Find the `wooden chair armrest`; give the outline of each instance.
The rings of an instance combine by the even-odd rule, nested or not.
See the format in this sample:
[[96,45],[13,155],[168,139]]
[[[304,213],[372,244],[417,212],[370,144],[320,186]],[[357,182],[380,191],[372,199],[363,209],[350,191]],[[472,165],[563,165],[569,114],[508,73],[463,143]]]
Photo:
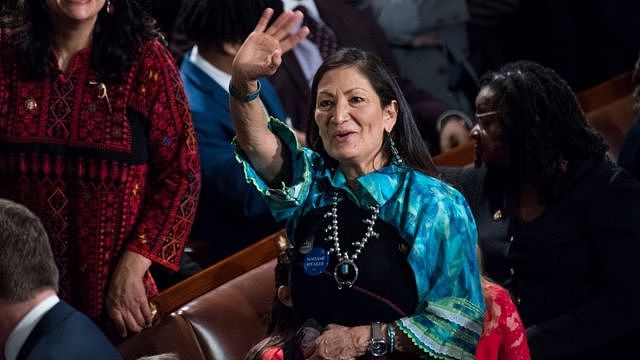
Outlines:
[[287,246],[285,231],[281,230],[234,254],[165,290],[149,300],[156,312],[154,321],[158,321],[190,301],[202,295],[240,275],[272,260]]

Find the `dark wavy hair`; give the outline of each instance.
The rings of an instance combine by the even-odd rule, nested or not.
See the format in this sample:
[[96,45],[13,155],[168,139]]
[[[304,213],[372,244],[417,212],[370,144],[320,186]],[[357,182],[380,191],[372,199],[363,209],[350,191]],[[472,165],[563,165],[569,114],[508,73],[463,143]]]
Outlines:
[[183,25],[185,34],[188,38],[196,43],[202,48],[214,48],[221,51],[223,43],[242,43],[254,29],[264,9],[268,7],[274,9],[273,21],[283,10],[283,4],[281,0],[183,0],[178,18]]
[[[97,73],[100,80],[107,82],[116,82],[124,80],[127,71],[139,54],[140,48],[144,42],[161,37],[155,28],[155,20],[148,15],[138,0],[110,0],[115,10],[113,14],[106,14],[106,5],[99,13],[93,33],[90,66]],[[52,74],[51,57],[53,46],[52,35],[53,31],[46,3],[42,0],[19,0],[15,10],[10,15],[10,27],[14,29],[12,36],[20,63],[21,74],[27,79],[36,80]]]
[[369,81],[380,99],[382,107],[386,107],[395,99],[398,104],[398,111],[396,124],[389,136],[385,136],[381,149],[391,159],[393,155],[390,149],[390,143],[392,139],[405,163],[409,166],[434,177],[439,175],[433,162],[427,146],[418,129],[409,106],[397,82],[378,57],[371,53],[355,48],[344,48],[326,58],[314,76],[311,89],[311,104],[309,109],[306,136],[311,148],[322,155],[330,166],[336,166],[338,162],[326,153],[319,134],[319,129],[315,121],[315,110],[319,82],[327,72],[340,68],[353,67],[362,73]]
[[518,187],[526,183],[530,184],[538,190],[541,203],[546,203],[557,195],[560,183],[566,170],[566,162],[570,163],[575,160],[605,160],[608,147],[601,136],[594,131],[587,121],[584,113],[574,93],[566,82],[559,77],[555,71],[530,61],[520,61],[505,65],[498,71],[484,75],[480,81],[480,86],[490,88],[494,92],[498,106],[497,110],[501,115],[502,141],[509,156],[509,174],[514,186]]

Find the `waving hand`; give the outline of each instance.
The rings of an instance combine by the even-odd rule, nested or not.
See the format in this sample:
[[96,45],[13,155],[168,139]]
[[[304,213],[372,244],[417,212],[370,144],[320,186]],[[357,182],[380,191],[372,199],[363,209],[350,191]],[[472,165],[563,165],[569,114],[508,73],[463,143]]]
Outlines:
[[268,76],[275,73],[282,61],[281,56],[294,47],[309,34],[309,30],[306,26],[299,29],[297,33],[291,34],[290,32],[302,19],[303,15],[300,11],[293,12],[289,11],[282,13],[269,27],[268,24],[273,15],[273,9],[267,8],[263,13],[254,30],[248,37],[236,54],[232,67],[232,77],[237,81],[252,81],[264,76]]

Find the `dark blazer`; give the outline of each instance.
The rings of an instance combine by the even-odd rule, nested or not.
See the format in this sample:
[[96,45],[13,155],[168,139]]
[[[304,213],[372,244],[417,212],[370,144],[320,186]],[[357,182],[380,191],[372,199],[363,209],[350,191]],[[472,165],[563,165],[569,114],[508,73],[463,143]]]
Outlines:
[[[235,158],[234,148],[231,143],[235,135],[235,131],[229,109],[229,96],[226,90],[190,61],[186,55],[180,69],[191,110],[199,148],[202,176],[202,186],[199,204],[191,235],[191,242],[201,242],[201,246],[198,250],[206,253],[206,263],[200,265],[206,265],[229,255],[278,230],[281,226],[276,223],[268,210],[262,197],[255,188],[246,182],[242,168]],[[286,116],[276,92],[267,79],[261,79],[261,88],[260,97],[269,114],[284,121]],[[203,258],[202,254],[195,254],[196,259]],[[215,244],[211,243],[212,238],[216,240]]]
[[35,327],[23,345],[16,360],[104,360],[123,359],[118,352],[104,335],[91,320],[65,302],[60,301],[44,315]]
[[[392,54],[384,32],[377,23],[369,10],[361,10],[340,0],[321,0],[315,2],[321,18],[328,26],[332,28],[337,38],[339,47],[356,47],[376,54],[394,74],[398,74],[398,68]],[[271,79],[295,127],[301,130],[306,129],[306,121],[310,105],[310,89],[295,55],[292,50],[283,56],[283,62],[279,69]],[[421,133],[428,142],[433,153],[439,151],[439,140],[435,122],[444,111],[449,109],[448,105],[413,86],[407,78],[398,78],[399,83],[410,105]]]

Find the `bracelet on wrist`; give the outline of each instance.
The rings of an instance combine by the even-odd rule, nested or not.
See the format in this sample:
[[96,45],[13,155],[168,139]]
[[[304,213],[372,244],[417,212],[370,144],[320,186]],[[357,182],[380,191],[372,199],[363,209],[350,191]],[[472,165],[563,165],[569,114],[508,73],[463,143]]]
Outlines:
[[252,101],[258,98],[261,89],[261,85],[259,80],[257,80],[257,88],[255,91],[247,93],[248,94],[243,94],[230,83],[229,86],[229,93],[232,97],[241,102],[247,103]]

